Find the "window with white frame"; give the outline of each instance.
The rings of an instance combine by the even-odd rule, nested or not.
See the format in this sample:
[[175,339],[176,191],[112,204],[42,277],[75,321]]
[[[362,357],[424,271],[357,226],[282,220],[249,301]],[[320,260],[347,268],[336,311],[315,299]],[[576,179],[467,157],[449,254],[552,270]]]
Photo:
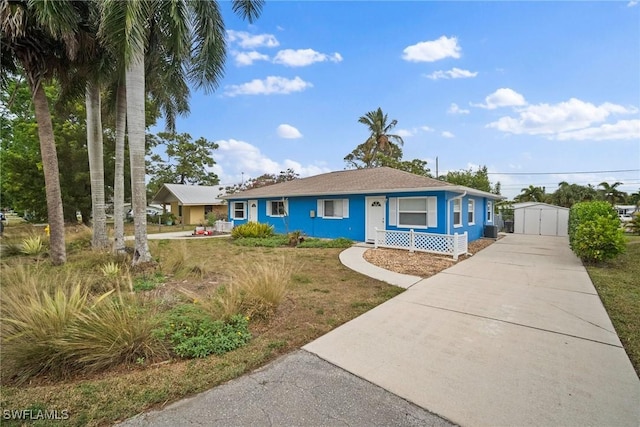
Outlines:
[[349,218],[349,210],[348,199],[319,199],[317,208],[319,217],[324,218],[336,219]]
[[462,206],[461,200],[462,199],[458,198],[453,200],[453,223],[454,227],[460,227],[462,224],[461,206]]
[[241,220],[246,219],[246,202],[233,202],[232,209],[232,219]]
[[491,201],[487,201],[487,205],[486,220],[488,222],[492,222],[493,220],[493,208],[492,203]]
[[423,197],[421,198],[398,198],[398,226],[403,227],[427,228],[428,218],[427,199]]
[[287,204],[285,200],[275,200],[267,202],[267,216],[286,216],[287,208]]
[[471,199],[468,202],[468,224],[470,225],[474,225],[475,223],[475,200]]

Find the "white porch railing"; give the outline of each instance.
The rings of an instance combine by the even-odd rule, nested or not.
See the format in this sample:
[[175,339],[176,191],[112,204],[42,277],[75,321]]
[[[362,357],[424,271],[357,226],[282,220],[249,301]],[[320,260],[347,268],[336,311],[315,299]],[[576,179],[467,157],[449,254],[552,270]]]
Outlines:
[[220,220],[216,220],[214,224],[214,231],[219,232],[229,232],[233,229],[234,225],[233,221],[228,221],[230,222]]
[[447,255],[451,255],[455,261],[459,255],[466,254],[468,250],[468,236],[467,232],[460,234],[456,233],[452,235],[416,232],[412,229],[408,231],[388,230],[380,230],[376,228],[376,236],[374,242],[374,248],[381,247],[400,249],[407,249],[411,252],[418,251]]

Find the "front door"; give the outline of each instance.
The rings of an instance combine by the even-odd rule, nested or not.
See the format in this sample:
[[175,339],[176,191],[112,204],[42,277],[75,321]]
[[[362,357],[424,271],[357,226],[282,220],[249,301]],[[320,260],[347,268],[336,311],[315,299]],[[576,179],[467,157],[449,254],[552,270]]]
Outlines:
[[375,229],[384,230],[386,226],[385,217],[385,197],[366,197],[366,241],[373,242],[375,238]]
[[249,200],[248,202],[249,208],[249,212],[248,221],[251,222],[258,222],[258,204],[257,200]]

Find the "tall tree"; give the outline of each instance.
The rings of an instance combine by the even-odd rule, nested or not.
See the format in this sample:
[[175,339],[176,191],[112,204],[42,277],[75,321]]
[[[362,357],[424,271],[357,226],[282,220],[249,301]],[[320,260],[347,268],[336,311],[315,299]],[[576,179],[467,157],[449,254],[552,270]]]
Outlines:
[[544,202],[546,196],[544,187],[535,186],[531,184],[529,187],[521,189],[521,194],[518,195],[513,199],[519,202]]
[[621,191],[616,188],[623,184],[621,182],[617,182],[610,184],[607,182],[602,182],[597,186],[601,187],[600,192],[604,200],[614,205],[619,201],[625,199],[626,193]]
[[449,171],[445,176],[441,178],[450,183],[458,185],[461,185],[487,192],[491,192],[495,194],[500,194],[500,185],[499,181],[495,186],[492,187],[488,176],[488,168],[485,166],[481,166],[475,171],[471,168],[467,170],[459,171]]
[[47,211],[50,229],[50,250],[52,263],[57,266],[66,262],[66,253],[64,235],[64,218],[59,176],[58,162],[50,110],[42,83],[56,76],[64,80],[70,72],[70,65],[75,60],[82,35],[82,17],[86,15],[86,4],[82,2],[55,2],[15,1],[1,0],[0,5],[0,23],[2,31],[1,58],[2,74],[15,73],[19,64],[25,72],[32,94],[35,109],[46,190]]
[[368,128],[369,136],[366,141],[359,145],[343,159],[350,166],[358,168],[365,168],[376,167],[376,161],[379,152],[380,153],[394,160],[400,161],[402,154],[400,147],[404,144],[402,137],[398,135],[389,133],[399,123],[395,119],[388,122],[388,115],[384,113],[381,108],[371,111],[362,116],[358,120],[359,123],[363,124]]
[[[218,149],[218,144],[201,137],[194,141],[188,133],[179,134],[167,132],[162,132],[148,137],[148,149],[156,148],[155,152],[151,154],[147,170],[151,177],[148,188],[150,194],[155,194],[165,183],[205,185],[209,186],[218,184],[219,180],[216,174],[208,170],[216,164],[212,156],[212,150]],[[158,151],[158,147],[164,147],[164,158]]]
[[[162,45],[166,50],[166,54],[183,66],[184,73],[198,87],[214,89],[222,75],[226,50],[223,20],[216,2],[210,1],[166,0],[153,0],[133,2],[123,2],[116,0],[106,0],[103,5],[100,31],[107,45],[113,52],[118,52],[126,69],[127,107],[127,125],[130,154],[132,185],[132,205],[134,214],[135,246],[133,264],[151,261],[146,232],[146,189],[144,184],[145,152],[144,120],[145,72],[145,54],[155,27],[161,28],[164,36]],[[234,0],[232,9],[251,22],[259,16],[263,4],[262,0]]]

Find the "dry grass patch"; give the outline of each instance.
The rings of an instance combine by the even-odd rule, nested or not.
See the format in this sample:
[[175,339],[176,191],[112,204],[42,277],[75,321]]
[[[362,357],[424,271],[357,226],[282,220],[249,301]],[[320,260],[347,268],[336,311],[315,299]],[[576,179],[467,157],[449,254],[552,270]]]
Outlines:
[[[60,425],[103,425],[127,418],[153,407],[160,407],[177,399],[205,390],[258,367],[285,353],[292,351],[403,291],[349,270],[340,263],[338,255],[342,249],[252,248],[234,246],[228,239],[193,239],[184,242],[188,264],[201,267],[203,274],[166,274],[165,282],[154,289],[137,293],[152,301],[162,310],[192,302],[179,289],[188,289],[194,299],[202,299],[231,283],[238,273],[238,266],[259,259],[279,272],[287,269],[280,267],[284,261],[297,269],[284,276],[289,278],[284,295],[279,293],[280,303],[267,318],[252,318],[249,327],[252,338],[247,345],[225,354],[190,360],[172,360],[162,363],[126,361],[115,368],[100,372],[83,371],[70,378],[60,381],[40,376],[21,386],[6,382],[2,384],[0,407],[4,409],[32,408],[70,410],[71,418]],[[148,243],[163,272],[170,270],[165,264],[182,249],[182,241],[155,240]],[[110,259],[84,261],[73,254],[64,269],[73,273],[76,263],[81,266],[82,277],[103,280],[107,277],[102,269]],[[274,280],[284,282],[281,277]]]

